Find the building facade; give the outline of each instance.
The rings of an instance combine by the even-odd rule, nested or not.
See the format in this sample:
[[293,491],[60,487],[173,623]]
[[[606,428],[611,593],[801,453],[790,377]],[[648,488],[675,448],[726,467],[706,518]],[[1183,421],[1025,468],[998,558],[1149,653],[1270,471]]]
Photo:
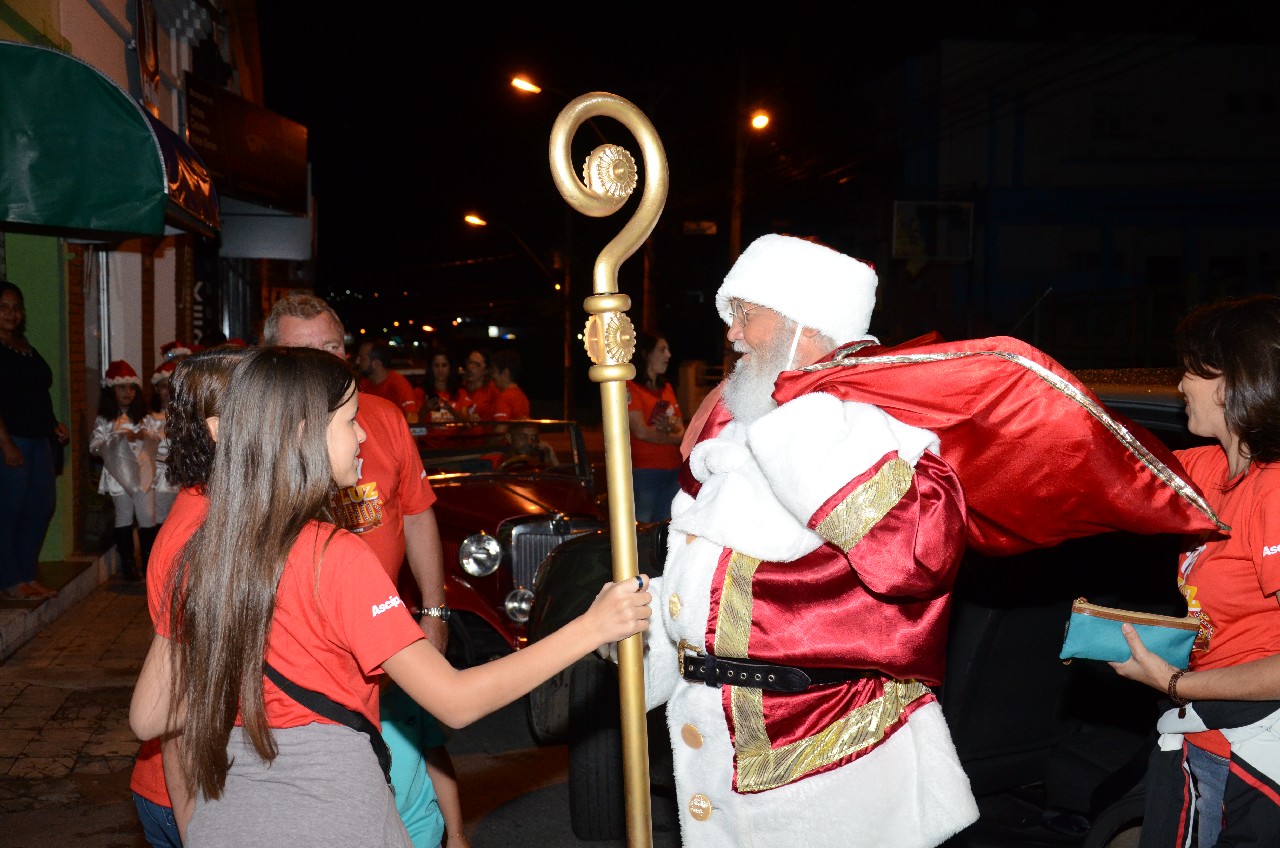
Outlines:
[[[96,493],[100,465],[86,450],[103,372],[111,360],[124,359],[135,367],[149,390],[150,376],[162,360],[161,347],[176,339],[188,348],[232,337],[249,338],[261,309],[260,278],[271,259],[288,257],[306,267],[310,256],[309,189],[306,178],[306,130],[264,110],[255,0],[13,0],[0,3],[0,93],[6,108],[0,113],[0,274],[23,289],[27,306],[27,334],[53,367],[55,411],[73,433],[58,487],[58,507],[40,558],[46,561],[102,552],[111,524],[110,503]],[[207,162],[200,149],[220,146],[228,134],[241,141],[249,127],[258,127],[258,144],[290,159],[275,170],[291,182],[286,203],[276,185],[264,195],[244,186],[243,172],[261,165],[244,156]],[[290,233],[256,239],[258,231],[284,226]],[[290,137],[278,145],[273,132]]]

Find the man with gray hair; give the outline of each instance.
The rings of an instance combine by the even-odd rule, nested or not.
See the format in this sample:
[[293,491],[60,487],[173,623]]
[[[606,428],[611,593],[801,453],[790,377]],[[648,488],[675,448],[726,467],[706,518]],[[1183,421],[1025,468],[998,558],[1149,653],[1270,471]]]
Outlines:
[[[449,610],[445,604],[442,549],[432,505],[436,501],[403,412],[384,398],[359,392],[357,421],[368,435],[360,451],[360,474],[356,485],[338,492],[334,506],[335,521],[367,542],[394,583],[403,587],[401,573],[406,561],[421,598],[420,624],[427,639],[443,654],[446,647]],[[397,807],[416,848],[440,845],[446,824],[453,844],[466,845],[461,832],[461,812],[452,766],[437,722],[391,683],[381,693],[382,732],[393,753],[391,779],[396,792]],[[344,328],[336,313],[323,299],[307,294],[293,294],[276,301],[265,322],[263,335],[265,344],[315,348],[346,359]]]
[[652,583],[664,626],[650,631],[646,675],[648,708],[667,702],[683,842],[686,848],[729,845],[936,846],[977,819],[978,811],[933,690],[942,680],[946,625],[953,581],[965,547],[965,503],[962,489],[931,432],[899,422],[879,408],[815,392],[779,406],[772,397],[778,375],[820,361],[842,346],[878,343],[867,334],[878,280],[871,266],[807,239],[767,234],[745,249],[716,295],[716,308],[740,357],[693,449],[673,507],[665,575]]

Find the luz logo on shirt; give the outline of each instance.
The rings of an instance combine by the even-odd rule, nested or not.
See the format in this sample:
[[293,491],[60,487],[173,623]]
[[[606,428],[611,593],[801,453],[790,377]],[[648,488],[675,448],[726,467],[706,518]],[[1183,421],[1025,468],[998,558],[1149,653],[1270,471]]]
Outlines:
[[375,617],[384,612],[392,608],[403,605],[399,595],[392,595],[384,603],[372,605],[372,617]]
[[360,534],[380,527],[383,522],[383,503],[376,480],[338,489],[333,498],[333,508],[336,524],[353,533]]

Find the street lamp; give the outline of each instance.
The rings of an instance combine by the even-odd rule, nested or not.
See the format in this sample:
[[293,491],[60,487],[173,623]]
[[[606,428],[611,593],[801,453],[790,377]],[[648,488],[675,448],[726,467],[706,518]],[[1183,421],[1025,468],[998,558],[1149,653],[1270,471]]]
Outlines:
[[[563,408],[562,417],[566,420],[573,419],[572,386],[571,372],[572,364],[571,355],[572,321],[570,306],[570,267],[567,254],[569,249],[568,238],[568,227],[566,226],[565,256],[562,262],[562,274],[559,280],[516,231],[501,221],[493,221],[509,234],[561,294],[563,321],[563,381],[562,385],[563,397]],[[476,214],[470,213],[464,216],[464,221],[469,225],[479,227],[488,226],[490,222]]]
[[[558,288],[560,285],[555,276],[518,233],[507,225],[500,222],[494,222],[507,232],[537,266],[544,276]],[[470,213],[464,216],[464,221],[471,226],[484,227],[489,225],[489,221],[473,213]]]
[[737,259],[741,249],[741,220],[744,192],[744,178],[746,150],[747,127],[759,132],[770,124],[770,115],[763,110],[758,109],[753,112],[748,120],[744,120],[745,110],[739,111],[739,118],[735,123],[735,158],[731,205],[730,232],[730,251],[729,262],[730,266]]
[[[563,369],[564,419],[572,419],[573,399],[572,359],[571,354],[573,334],[573,313],[571,306],[572,226],[571,209],[566,205],[564,212],[563,303]],[[511,85],[519,91],[530,94],[541,94],[545,88],[524,76],[512,77]],[[601,144],[609,143],[603,132],[594,120],[588,119],[586,123],[591,127]],[[547,91],[567,103],[575,98],[554,87],[546,87]],[[649,282],[646,275],[645,286]]]
[[[512,86],[520,91],[531,94],[539,94],[543,92],[544,88],[526,77],[516,76],[510,81]],[[588,119],[587,123],[595,133],[602,144],[610,143],[594,120]],[[553,87],[546,87],[547,91],[559,97],[566,103],[573,99],[570,95]]]

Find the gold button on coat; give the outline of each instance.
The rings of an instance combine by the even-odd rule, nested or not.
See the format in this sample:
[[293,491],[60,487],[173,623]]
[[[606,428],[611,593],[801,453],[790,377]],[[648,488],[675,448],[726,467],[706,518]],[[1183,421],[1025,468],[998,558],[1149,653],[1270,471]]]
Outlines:
[[692,817],[698,821],[706,821],[711,816],[712,810],[712,805],[709,798],[701,793],[697,793],[692,796],[689,803],[689,810]]
[[681,736],[683,740],[690,748],[697,749],[701,747],[703,742],[703,737],[694,725],[690,723],[684,725],[681,732]]
[[669,598],[669,614],[672,619],[676,619],[682,607],[682,603],[677,593],[672,593]]

